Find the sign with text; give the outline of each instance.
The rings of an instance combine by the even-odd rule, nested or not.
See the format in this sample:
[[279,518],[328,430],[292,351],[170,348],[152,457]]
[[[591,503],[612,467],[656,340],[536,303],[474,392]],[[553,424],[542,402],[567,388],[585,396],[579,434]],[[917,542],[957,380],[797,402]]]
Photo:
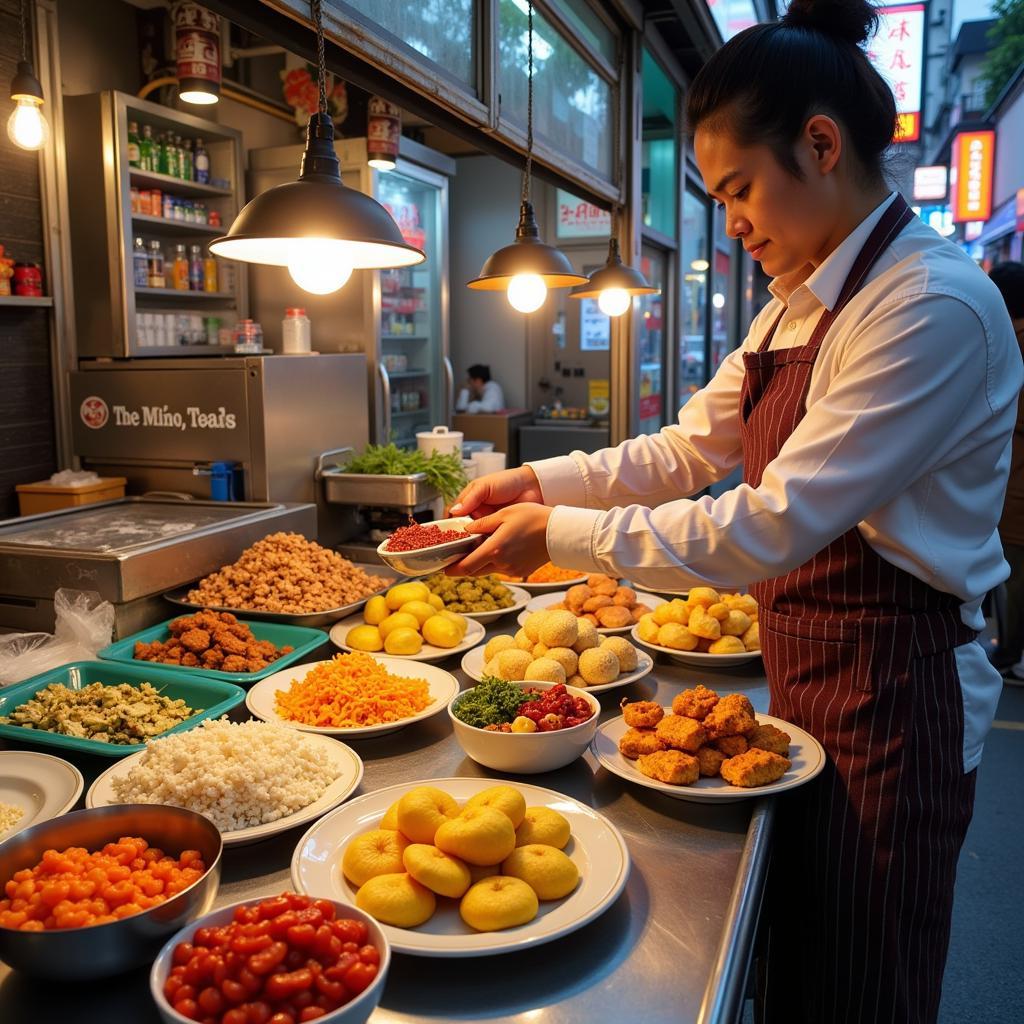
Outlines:
[[877,34],[866,45],[866,55],[890,86],[895,97],[898,120],[896,142],[911,142],[919,139],[921,133],[922,89],[926,24],[925,17],[926,5],[922,3],[876,7],[879,18]]
[[934,166],[919,166],[914,169],[913,199],[917,201],[936,200],[946,201],[948,190],[948,168],[942,164]]
[[556,233],[559,238],[596,237],[609,237],[611,229],[611,213],[558,188],[557,193],[557,220]]
[[973,222],[984,222],[990,218],[992,210],[992,184],[994,160],[995,134],[993,130],[959,133],[953,141],[950,180],[953,219],[954,223]]

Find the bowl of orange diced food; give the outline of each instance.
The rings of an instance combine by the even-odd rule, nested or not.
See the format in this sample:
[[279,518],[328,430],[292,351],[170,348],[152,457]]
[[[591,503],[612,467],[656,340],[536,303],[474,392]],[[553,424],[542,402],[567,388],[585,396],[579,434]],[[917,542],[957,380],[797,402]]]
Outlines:
[[565,589],[569,586],[585,582],[586,574],[576,570],[561,568],[549,561],[525,577],[518,577],[501,574],[495,574],[504,582],[513,583],[533,593],[543,593],[548,591]]
[[190,921],[210,910],[217,893],[221,868],[222,839],[217,827],[203,815],[174,806],[123,804],[73,812],[24,830],[0,845],[0,958],[14,969],[39,977],[71,981],[109,977],[151,961],[165,941]]

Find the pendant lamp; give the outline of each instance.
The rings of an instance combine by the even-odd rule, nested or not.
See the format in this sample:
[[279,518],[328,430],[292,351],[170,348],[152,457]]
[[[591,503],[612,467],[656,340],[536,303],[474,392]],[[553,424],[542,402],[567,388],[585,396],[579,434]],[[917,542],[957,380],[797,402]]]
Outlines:
[[17,71],[11,81],[10,97],[15,103],[15,108],[7,122],[7,134],[14,145],[26,150],[39,150],[45,145],[49,137],[49,126],[41,110],[44,100],[42,87],[28,58],[29,34],[27,11],[27,0],[21,0],[22,58],[17,65]]
[[597,298],[600,310],[607,316],[620,316],[630,308],[634,295],[660,294],[660,289],[651,287],[642,273],[622,262],[618,240],[614,232],[609,241],[609,252],[605,265],[590,275],[589,282],[574,288],[569,294],[572,299]]
[[226,235],[217,238],[209,245],[212,253],[230,259],[272,266],[286,266],[294,281],[306,291],[326,295],[345,285],[354,269],[375,269],[411,266],[425,261],[425,252],[407,243],[389,212],[373,198],[342,184],[339,163],[334,147],[334,131],[326,100],[326,73],[322,23],[321,0],[312,0],[311,8],[317,34],[318,58],[319,111],[310,118],[298,180],[272,188],[254,198],[241,210]]
[[544,302],[549,288],[565,288],[587,283],[587,278],[577,273],[563,252],[542,242],[530,197],[532,176],[533,131],[533,2],[528,3],[528,97],[527,120],[527,158],[523,178],[519,225],[516,230],[515,242],[493,253],[485,262],[478,277],[466,285],[473,290],[505,290],[510,303],[517,311],[527,313],[537,310]]

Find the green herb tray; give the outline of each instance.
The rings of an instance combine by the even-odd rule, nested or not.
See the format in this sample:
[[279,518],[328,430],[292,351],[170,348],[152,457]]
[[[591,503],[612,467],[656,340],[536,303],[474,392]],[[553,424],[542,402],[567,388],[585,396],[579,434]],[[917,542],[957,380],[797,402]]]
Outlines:
[[328,641],[328,635],[322,630],[261,621],[249,621],[239,618],[239,622],[248,626],[257,640],[268,640],[278,648],[289,645],[294,647],[293,651],[274,661],[257,673],[233,673],[198,667],[192,667],[137,661],[133,655],[135,643],[142,642],[166,641],[170,635],[168,627],[172,619],[118,641],[100,651],[98,657],[104,660],[130,664],[156,667],[179,676],[201,676],[235,683],[241,685],[251,684],[299,660]]
[[[8,715],[34,697],[37,692],[54,683],[78,690],[97,682],[112,685],[126,683],[136,687],[147,681],[166,697],[184,700],[189,707],[203,709],[187,720],[160,734],[164,736],[191,729],[204,720],[221,716],[245,700],[245,691],[239,686],[199,675],[187,676],[168,667],[147,663],[119,665],[109,661],[83,661],[69,663],[0,690],[0,715]],[[115,758],[124,757],[145,749],[145,743],[120,745],[8,724],[0,724],[0,737],[14,741]]]

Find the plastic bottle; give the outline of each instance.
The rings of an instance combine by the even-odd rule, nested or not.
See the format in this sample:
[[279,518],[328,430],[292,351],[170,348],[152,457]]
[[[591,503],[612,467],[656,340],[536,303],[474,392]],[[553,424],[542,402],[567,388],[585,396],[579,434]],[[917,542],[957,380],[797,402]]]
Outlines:
[[282,352],[288,354],[310,353],[311,349],[311,325],[304,308],[298,307],[288,307],[286,311],[286,316],[282,323]]
[[200,245],[194,243],[190,249],[189,272],[189,286],[190,290],[199,291],[203,291],[204,270],[202,252]]
[[166,286],[166,282],[164,270],[164,258],[161,243],[157,240],[152,240],[149,244],[148,275],[148,286],[154,288],[162,288]]
[[155,155],[155,147],[152,135],[152,129],[150,125],[143,126],[143,133],[139,143],[140,149],[140,167],[143,171],[147,171],[151,172],[156,170]]
[[202,138],[196,138],[194,157],[193,161],[195,181],[204,184],[208,184],[210,177],[210,162],[209,155],[204,145]]
[[137,123],[133,121],[129,123],[128,130],[128,161],[130,167],[141,168],[141,161],[140,142]]
[[208,252],[203,262],[203,271],[204,279],[203,290],[206,292],[218,292],[218,267],[216,261]]
[[189,262],[186,253],[186,246],[183,244],[176,244],[174,259],[172,266],[172,287],[178,290],[189,290]]
[[135,237],[133,251],[133,276],[135,285],[141,287],[147,287],[149,283],[149,261],[144,242],[141,237]]
[[181,175],[184,180],[189,181],[194,180],[194,168],[193,164],[194,158],[191,139],[187,139],[183,141]]

